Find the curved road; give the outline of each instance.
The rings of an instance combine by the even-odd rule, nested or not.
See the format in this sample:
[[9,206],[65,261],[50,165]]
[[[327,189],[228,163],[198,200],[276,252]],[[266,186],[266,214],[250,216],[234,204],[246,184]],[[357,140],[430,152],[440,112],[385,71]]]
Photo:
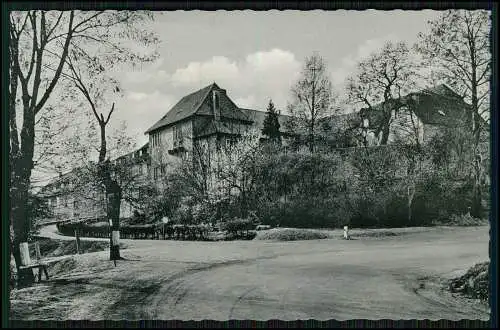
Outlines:
[[68,309],[65,317],[71,319],[165,319],[202,320],[255,319],[260,320],[279,319],[284,320],[311,319],[324,320],[333,318],[339,320],[364,318],[369,319],[489,319],[486,307],[467,299],[456,297],[441,289],[443,281],[461,274],[474,264],[488,259],[489,227],[468,228],[437,228],[428,231],[378,239],[363,239],[347,241],[334,239],[288,242],[251,241],[223,242],[137,241],[122,253],[128,260],[118,262],[117,268],[103,262],[108,254],[98,252],[99,263],[89,264],[89,271],[57,278],[50,284],[54,290],[64,282],[75,284],[75,295],[68,298],[78,302]]

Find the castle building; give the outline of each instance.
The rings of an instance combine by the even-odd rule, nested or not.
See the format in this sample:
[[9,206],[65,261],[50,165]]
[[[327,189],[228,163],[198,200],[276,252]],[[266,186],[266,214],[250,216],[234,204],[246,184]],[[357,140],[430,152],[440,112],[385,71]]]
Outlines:
[[[199,163],[202,158],[211,172],[217,173],[217,169],[225,160],[223,150],[227,150],[238,144],[241,138],[253,132],[255,138],[262,139],[261,131],[267,114],[263,111],[242,108],[233,102],[225,90],[214,83],[183,97],[161,118],[145,132],[150,141],[139,149],[119,158],[114,162],[125,162],[130,168],[130,175],[141,179],[144,183],[153,182],[161,186],[162,177],[184,161]],[[449,87],[444,84],[409,94],[398,100],[398,106],[391,112],[390,117],[384,117],[381,104],[352,113],[331,115],[321,118],[318,123],[319,130],[318,134],[328,148],[341,148],[380,145],[382,137],[384,121],[388,122],[388,144],[403,140],[424,144],[443,128],[469,123],[470,119],[469,105]],[[102,191],[89,186],[89,193],[77,194],[71,185],[71,176],[78,176],[78,168],[68,174],[55,180],[42,190],[58,218],[97,218],[105,216],[105,199]],[[279,119],[282,144],[286,147],[292,145],[300,134],[292,129],[298,118],[280,114]],[[123,201],[121,216],[126,217],[131,215],[136,206]],[[217,180],[217,176],[210,175],[212,182]],[[137,191],[132,194],[141,194]]]

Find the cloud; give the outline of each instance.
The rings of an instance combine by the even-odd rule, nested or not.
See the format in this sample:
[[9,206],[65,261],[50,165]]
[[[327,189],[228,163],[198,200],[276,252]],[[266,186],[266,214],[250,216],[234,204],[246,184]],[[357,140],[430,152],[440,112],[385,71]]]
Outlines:
[[254,95],[250,95],[246,97],[241,97],[233,100],[239,107],[246,108],[254,108],[257,103],[256,99]]
[[213,56],[210,60],[203,62],[191,62],[184,68],[177,69],[171,77],[172,84],[180,86],[185,85],[192,85],[197,84],[201,81],[205,81],[206,83],[211,80],[218,80],[222,82],[226,82],[232,81],[239,76],[239,69],[235,62],[230,61],[229,59],[223,56]]
[[346,56],[340,60],[340,65],[336,66],[332,71],[332,82],[335,87],[340,89],[344,87],[344,83],[349,76],[355,72],[357,64],[362,60],[366,58],[373,53],[381,49],[386,42],[391,41],[395,41],[395,34],[390,34],[383,37],[369,39],[365,41],[357,47],[356,51]]
[[121,121],[126,121],[127,134],[137,140],[139,144],[145,143],[148,139],[144,136],[144,132],[165,114],[177,101],[177,97],[173,95],[163,93],[155,89],[153,92],[147,93],[128,91],[124,98],[117,102],[116,108],[119,112],[119,116],[117,120],[113,122],[113,127],[118,128]]
[[127,93],[127,97],[129,100],[136,101],[140,101],[145,99],[149,96],[148,95],[147,93],[135,92],[132,91]]
[[118,77],[122,83],[126,95],[117,104],[117,109],[121,110],[120,121],[124,120],[127,124],[127,132],[141,144],[148,140],[142,133],[168,112],[173,105],[184,96],[215,81],[222,88],[226,89],[229,96],[238,106],[265,111],[270,98],[278,109],[284,110],[289,99],[290,89],[297,79],[300,73],[302,65],[291,52],[277,48],[266,51],[255,52],[238,59],[234,59],[223,56],[215,56],[202,61],[191,62],[173,71],[169,72],[162,70],[161,62],[145,68],[141,71],[120,72]]
[[221,87],[225,88],[238,105],[243,106],[264,109],[271,98],[278,107],[285,108],[290,88],[297,78],[301,68],[301,64],[291,52],[279,49],[273,49],[269,51],[260,51],[248,55],[242,60],[238,61],[222,56],[215,56],[203,62],[191,62],[185,67],[177,69],[170,77],[172,85],[178,87],[189,87],[193,90],[215,82]]

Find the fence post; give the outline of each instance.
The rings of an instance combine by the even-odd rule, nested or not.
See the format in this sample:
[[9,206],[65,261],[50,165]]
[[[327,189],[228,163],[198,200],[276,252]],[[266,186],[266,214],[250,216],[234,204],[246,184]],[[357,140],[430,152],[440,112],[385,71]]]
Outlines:
[[39,243],[37,240],[35,243],[35,248],[36,258],[38,261],[41,260],[41,255]]
[[24,242],[19,244],[20,253],[21,257],[21,264],[24,266],[31,264],[30,256],[29,251],[28,243],[26,242]]
[[75,236],[76,246],[77,254],[80,254],[80,239],[79,235],[78,230],[75,229],[74,232]]

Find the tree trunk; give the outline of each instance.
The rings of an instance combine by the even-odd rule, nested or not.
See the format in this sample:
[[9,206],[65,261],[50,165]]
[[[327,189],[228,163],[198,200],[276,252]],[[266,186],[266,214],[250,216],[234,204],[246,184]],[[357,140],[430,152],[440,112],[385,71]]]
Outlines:
[[471,216],[475,218],[482,218],[482,204],[481,181],[482,171],[480,157],[476,155],[476,159],[474,160],[473,189],[472,193],[473,193],[472,199],[471,212]]
[[11,238],[12,250],[18,273],[18,285],[23,286],[28,286],[34,284],[34,276],[31,269],[26,270],[19,267],[22,266],[21,258],[20,243],[28,243],[28,238],[30,227],[30,221],[27,214],[28,195],[30,184],[31,171],[33,167],[34,139],[35,137],[34,125],[35,117],[33,110],[29,107],[29,98],[23,96],[23,125],[20,136],[21,138],[21,149],[18,148],[17,131],[11,132],[17,134],[9,139],[15,144],[14,149],[10,149],[9,156],[11,168],[10,187],[11,208],[10,215],[10,220],[13,231],[13,237]]
[[13,231],[13,237],[11,237],[11,243],[12,253],[14,257],[18,276],[18,285],[21,287],[31,286],[34,282],[34,276],[31,269],[21,269],[22,264],[21,257],[20,244],[29,242],[28,241],[29,226],[30,227],[25,205],[27,205],[29,180],[18,178],[18,180],[11,180],[11,187],[10,191],[11,205],[10,219]]
[[380,144],[383,145],[387,145],[389,137],[390,131],[390,117],[387,118],[387,115],[384,115],[384,121],[382,129],[382,136]]
[[121,259],[119,248],[119,228],[120,230],[119,222],[121,199],[121,187],[115,182],[113,181],[107,185],[106,189],[107,201],[108,199],[107,208],[107,216],[111,223],[111,231],[112,231],[110,247],[110,260],[117,260]]
[[476,55],[475,40],[473,36],[469,35],[470,56],[471,62],[471,94],[472,112],[471,117],[472,121],[473,145],[474,170],[473,192],[471,210],[471,217],[480,218],[482,214],[481,178],[482,174],[482,166],[478,148],[479,147],[480,137],[479,108],[477,92],[478,85],[477,76],[477,62]]
[[410,187],[410,185],[407,189],[407,205],[408,211],[407,215],[408,215],[407,219],[407,223],[408,225],[411,224],[412,220],[412,205],[415,193],[415,191],[414,187]]

